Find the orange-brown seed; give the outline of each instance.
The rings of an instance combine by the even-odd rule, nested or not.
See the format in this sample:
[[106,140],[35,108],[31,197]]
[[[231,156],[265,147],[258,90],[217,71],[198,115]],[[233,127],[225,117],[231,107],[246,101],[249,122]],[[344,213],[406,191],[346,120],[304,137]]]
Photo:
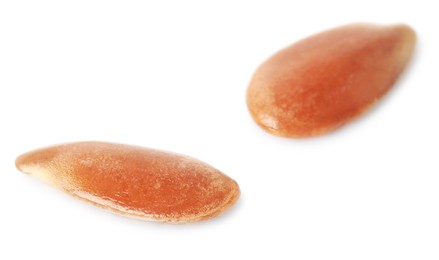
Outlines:
[[179,223],[197,221],[211,218],[221,213],[230,207],[239,197],[239,188],[236,182],[216,169],[198,160],[182,155],[162,151],[127,145],[99,142],[79,142],[54,146],[37,150],[24,154],[17,158],[16,167],[26,173],[36,176],[76,197],[103,208],[109,209],[120,214],[148,220]]
[[265,130],[276,135],[290,137],[306,137],[324,134],[339,127],[363,113],[385,94],[392,87],[407,64],[412,54],[415,44],[415,34],[413,30],[405,25],[382,26],[369,24],[352,24],[323,32],[300,41],[276,53],[259,67],[251,80],[247,93],[247,105],[254,120]]

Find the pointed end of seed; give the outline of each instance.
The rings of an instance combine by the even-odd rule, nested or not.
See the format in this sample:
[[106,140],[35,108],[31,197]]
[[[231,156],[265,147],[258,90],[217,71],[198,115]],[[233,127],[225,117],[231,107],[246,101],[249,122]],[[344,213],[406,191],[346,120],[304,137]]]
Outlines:
[[15,161],[15,165],[17,169],[25,173],[29,173],[24,171],[24,166],[27,164],[29,155],[28,153],[24,154],[23,154],[17,157]]
[[409,45],[413,47],[416,43],[417,39],[417,35],[414,29],[411,27],[405,24],[397,24],[393,26],[395,27],[394,28],[400,32],[403,38],[403,42],[404,41]]

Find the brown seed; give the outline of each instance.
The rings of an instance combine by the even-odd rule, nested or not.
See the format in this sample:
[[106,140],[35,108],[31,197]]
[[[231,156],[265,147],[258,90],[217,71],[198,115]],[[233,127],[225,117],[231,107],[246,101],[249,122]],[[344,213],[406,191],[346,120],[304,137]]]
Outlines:
[[16,161],[17,168],[26,173],[36,176],[76,197],[103,208],[109,209],[120,214],[147,220],[178,223],[198,221],[211,218],[220,214],[230,207],[238,199],[240,192],[236,182],[216,169],[198,160],[182,155],[156,150],[133,146],[100,142],[80,142],[54,146],[33,151],[20,156]]
[[289,137],[304,137],[322,135],[337,128],[363,113],[385,94],[392,87],[410,59],[415,45],[415,32],[406,25],[382,26],[367,24],[353,24],[320,33],[300,41],[282,50],[270,58],[257,69],[250,83],[247,93],[247,104],[254,120],[265,130],[277,135]]

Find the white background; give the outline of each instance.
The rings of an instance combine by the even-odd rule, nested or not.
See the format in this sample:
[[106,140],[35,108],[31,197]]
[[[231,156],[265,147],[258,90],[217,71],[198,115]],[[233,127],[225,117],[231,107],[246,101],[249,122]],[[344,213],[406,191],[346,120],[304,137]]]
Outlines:
[[[99,1],[87,0],[65,1],[39,1],[1,0],[0,5],[0,238],[0,259],[253,259],[258,256],[264,259],[439,259],[439,179],[438,152],[439,72],[439,18],[433,1],[215,1]],[[325,137],[298,140],[276,137],[263,132],[250,118],[245,102],[245,93],[250,77],[258,65],[274,52],[308,35],[333,27],[357,21],[380,23],[408,23],[418,32],[418,43],[413,62],[393,90],[374,109],[353,123]],[[205,161],[238,181],[243,194],[233,208],[220,217],[201,223],[178,225],[159,224],[128,219],[85,204],[15,169],[14,160],[20,154],[36,148],[58,143],[85,140],[97,140],[132,144],[182,153]]]

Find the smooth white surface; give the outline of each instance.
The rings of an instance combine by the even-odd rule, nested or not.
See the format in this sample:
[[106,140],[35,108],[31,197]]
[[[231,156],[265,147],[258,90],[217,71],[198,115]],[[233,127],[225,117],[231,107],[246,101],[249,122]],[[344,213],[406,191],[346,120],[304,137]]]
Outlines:
[[[98,1],[88,0],[66,1],[0,1],[0,236],[1,242],[0,259],[256,259],[399,259],[439,259],[439,168],[437,159],[439,143],[439,82],[438,77],[439,45],[437,8],[433,6],[434,1],[216,1]],[[411,25],[418,32],[418,46],[412,64],[390,94],[364,117],[332,134],[318,138],[299,140],[279,138],[265,133],[254,124],[247,111],[245,96],[247,84],[256,67],[271,54],[299,39],[325,29],[357,21],[388,24],[402,22]],[[225,214],[211,221],[185,225],[171,225],[143,222],[117,216],[74,199],[15,169],[14,160],[20,154],[35,148],[63,142],[97,140],[132,144],[184,153],[207,162],[237,180],[243,193],[237,204]]]

